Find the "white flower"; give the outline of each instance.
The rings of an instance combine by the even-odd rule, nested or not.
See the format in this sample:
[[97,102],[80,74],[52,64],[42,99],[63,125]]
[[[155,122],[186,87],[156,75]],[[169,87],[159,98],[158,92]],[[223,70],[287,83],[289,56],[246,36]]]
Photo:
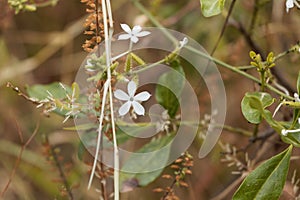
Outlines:
[[290,133],[296,133],[300,132],[300,129],[290,130],[282,129],[281,133],[283,136],[287,136],[289,132]]
[[293,8],[295,5],[299,8],[300,8],[300,5],[298,1],[300,0],[287,0],[286,3],[286,12],[289,12],[289,9]]
[[296,102],[300,102],[299,94],[298,93],[294,93],[294,97]]
[[141,26],[134,26],[132,30],[127,24],[121,24],[122,29],[127,33],[119,35],[118,40],[126,40],[130,39],[133,43],[137,43],[139,40],[138,36],[139,37],[143,37],[148,35],[151,33],[148,31],[142,31],[142,30]]
[[184,37],[182,41],[179,41],[179,45],[180,43],[179,47],[180,49],[184,47],[188,42],[188,38]]
[[[274,117],[284,103],[285,101],[284,99],[276,108],[272,117]],[[299,94],[298,93],[294,93],[294,96],[295,102],[300,102]],[[300,120],[299,123],[300,125]]]
[[[282,128],[281,133],[283,136],[287,136],[288,133],[296,133],[300,132],[300,129],[290,130],[283,129]],[[300,116],[298,119],[298,124],[300,124]]]
[[287,0],[286,3],[286,11],[288,14],[289,10],[290,9],[294,7],[294,0]]
[[119,114],[122,116],[126,115],[129,111],[132,105],[134,112],[138,115],[143,115],[145,114],[145,110],[144,107],[138,102],[144,101],[146,101],[150,98],[151,94],[149,92],[145,91],[135,95],[136,90],[137,88],[135,82],[131,81],[128,84],[127,89],[128,93],[127,95],[124,91],[117,89],[114,93],[115,98],[120,99],[118,100],[126,101],[119,109]]

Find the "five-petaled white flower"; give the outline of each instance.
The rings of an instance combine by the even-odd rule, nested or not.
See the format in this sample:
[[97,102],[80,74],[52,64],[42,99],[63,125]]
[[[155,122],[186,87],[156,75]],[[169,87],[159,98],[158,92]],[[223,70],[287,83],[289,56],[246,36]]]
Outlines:
[[134,81],[130,81],[128,84],[127,89],[128,93],[127,95],[124,91],[117,89],[114,93],[115,98],[120,99],[118,100],[126,101],[119,109],[119,114],[122,116],[127,114],[132,106],[134,110],[134,112],[138,115],[143,115],[145,114],[145,110],[144,107],[138,102],[147,101],[151,96],[151,94],[149,92],[145,91],[135,95],[136,89],[137,89],[136,84]]
[[121,24],[122,29],[127,33],[119,35],[118,40],[126,40],[130,39],[133,43],[137,43],[139,41],[139,37],[143,37],[148,35],[151,33],[148,31],[142,31],[142,30],[141,26],[138,25],[133,27],[132,29],[126,24]]

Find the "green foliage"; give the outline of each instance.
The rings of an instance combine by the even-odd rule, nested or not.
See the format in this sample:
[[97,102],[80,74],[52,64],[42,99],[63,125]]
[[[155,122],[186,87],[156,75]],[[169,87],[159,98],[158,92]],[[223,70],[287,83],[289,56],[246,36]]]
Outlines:
[[[145,186],[153,181],[161,174],[164,169],[160,166],[165,166],[168,162],[171,145],[168,145],[173,138],[174,134],[168,134],[159,138],[155,138],[134,153],[151,153],[150,158],[147,154],[141,154],[137,157],[133,154],[126,162],[122,168],[122,172],[120,174],[120,181],[121,185],[129,181],[134,179],[138,181],[138,186]],[[143,173],[128,173],[125,171],[143,171]],[[157,151],[162,149],[163,147],[165,151]],[[157,169],[156,171],[152,171],[153,169]],[[148,170],[150,172],[144,172]],[[141,155],[143,156],[141,160]],[[139,163],[136,162],[139,161]]]
[[[75,100],[79,101],[80,89],[77,83],[73,83],[71,87],[61,84],[63,83],[54,82],[54,83],[42,85],[38,84],[32,86],[28,86],[27,85],[26,90],[30,98],[37,103],[38,103],[42,106],[44,106],[44,113],[48,113],[52,111],[59,115],[64,116],[69,112],[73,110],[72,105],[73,104]],[[83,98],[81,98],[80,101],[83,102],[86,100]],[[81,108],[76,108],[79,109]]]
[[262,92],[249,92],[247,93],[246,93],[241,103],[242,112],[244,116],[250,123],[257,124],[261,123],[264,110],[266,108],[274,103],[275,99],[272,98],[270,94]]
[[223,9],[225,4],[225,0],[200,0],[201,5],[201,9],[203,14],[205,17],[209,17],[217,15],[221,13]]
[[30,11],[28,12],[36,11],[38,7],[53,6],[57,4],[58,0],[48,0],[41,2],[37,2],[30,0],[8,0],[8,3],[11,8],[15,10],[15,14],[17,14],[22,11]]
[[36,6],[33,4],[28,4],[28,0],[8,0],[8,4],[11,5],[9,6],[15,10],[15,14],[17,14],[21,11],[34,11],[36,10]]
[[279,154],[273,157],[266,161],[249,174],[240,186],[234,195],[232,200],[251,200],[255,199],[259,200],[270,199],[274,200],[278,199],[283,189],[287,175],[289,167],[290,158],[292,150],[292,144],[286,150]]
[[155,94],[157,102],[161,105],[167,110],[168,110],[169,117],[174,118],[179,107],[179,101],[178,99],[180,96],[184,87],[185,81],[185,77],[183,69],[179,62],[180,61],[175,60],[170,63],[171,66],[173,70],[165,73],[161,75],[158,81],[158,84],[156,88]]
[[299,95],[300,93],[300,72],[298,73],[297,84],[297,91]]
[[39,100],[39,101],[47,99],[50,96],[55,99],[61,99],[66,98],[66,91],[69,95],[70,94],[72,93],[72,89],[68,86],[63,86],[66,88],[64,89],[59,82],[54,82],[54,83],[42,85],[41,84],[37,84],[32,86],[27,86],[26,89],[27,92],[30,97]]
[[288,144],[291,144],[296,147],[300,147],[300,131],[295,133],[290,133],[286,136],[281,136],[282,141],[283,141]]

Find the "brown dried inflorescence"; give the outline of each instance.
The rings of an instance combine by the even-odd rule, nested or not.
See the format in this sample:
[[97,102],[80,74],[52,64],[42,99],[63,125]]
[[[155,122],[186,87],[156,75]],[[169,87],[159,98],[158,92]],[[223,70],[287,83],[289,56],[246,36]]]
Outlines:
[[193,157],[187,152],[185,152],[181,157],[174,161],[174,162],[170,167],[174,172],[172,175],[168,174],[164,174],[163,173],[162,178],[169,180],[172,180],[171,185],[164,188],[159,187],[154,189],[153,192],[159,193],[164,192],[164,194],[161,200],[177,200],[179,199],[175,194],[174,186],[182,187],[187,188],[188,186],[184,179],[185,179],[186,175],[191,175],[192,173],[191,168],[193,165]]
[[102,40],[104,34],[103,29],[103,25],[102,20],[103,22],[103,17],[100,7],[101,9],[101,1],[97,0],[81,0],[81,2],[86,4],[87,5],[86,12],[89,14],[84,24],[87,30],[83,33],[86,35],[90,36],[91,38],[86,40],[82,46],[85,51],[90,52],[96,48],[97,48],[97,46]]

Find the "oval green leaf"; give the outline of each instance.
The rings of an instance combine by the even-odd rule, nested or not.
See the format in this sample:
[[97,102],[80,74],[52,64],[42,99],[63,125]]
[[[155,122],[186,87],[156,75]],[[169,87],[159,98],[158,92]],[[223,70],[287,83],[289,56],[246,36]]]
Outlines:
[[[133,189],[138,186],[146,186],[160,176],[160,175],[164,169],[164,167],[154,171],[151,169],[155,169],[159,166],[163,166],[167,164],[169,156],[171,145],[168,145],[166,151],[163,151],[163,154],[158,150],[166,146],[173,139],[174,135],[173,134],[170,134],[157,138],[151,141],[138,150],[136,153],[149,153],[152,152],[151,156],[145,154],[145,157],[141,160],[139,155],[139,163],[137,163],[137,159],[134,155],[129,158],[125,163],[120,172],[120,177],[121,191],[129,191]],[[144,171],[146,168],[150,172],[140,173],[128,173],[125,171]],[[135,183],[137,184],[130,184]]]
[[233,196],[233,200],[270,200],[275,200],[279,198],[284,186],[286,178],[288,171],[292,149],[292,144],[286,150],[279,154],[273,157],[266,161],[249,174],[245,179]]
[[262,120],[262,116],[265,108],[266,108],[272,104],[273,104],[275,100],[272,98],[270,94],[262,92],[249,92],[247,93],[246,93],[241,103],[241,106],[242,112],[245,118],[251,123],[255,124],[259,124]]

